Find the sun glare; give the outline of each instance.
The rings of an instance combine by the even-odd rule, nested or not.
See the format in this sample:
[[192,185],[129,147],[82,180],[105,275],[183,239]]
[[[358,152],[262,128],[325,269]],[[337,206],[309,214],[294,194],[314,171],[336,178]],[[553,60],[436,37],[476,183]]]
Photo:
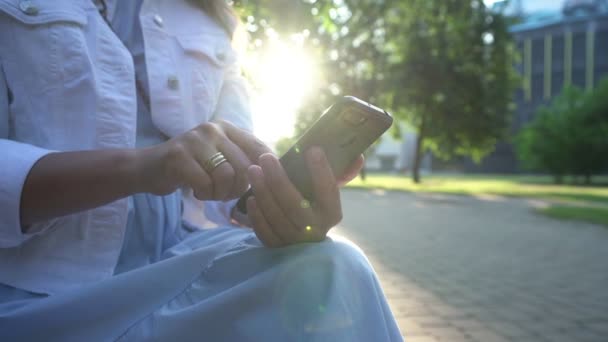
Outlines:
[[246,67],[252,78],[254,89],[252,100],[252,107],[255,133],[260,139],[272,145],[280,138],[292,135],[295,122],[295,117],[304,99],[315,86],[316,70],[313,60],[297,42],[283,42],[277,38],[271,42],[267,48],[252,55],[248,61]]

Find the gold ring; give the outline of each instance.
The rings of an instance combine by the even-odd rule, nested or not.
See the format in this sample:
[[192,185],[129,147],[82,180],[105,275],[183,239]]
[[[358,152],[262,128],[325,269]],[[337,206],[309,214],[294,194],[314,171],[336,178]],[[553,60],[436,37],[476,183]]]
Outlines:
[[222,163],[227,162],[227,160],[224,155],[220,152],[218,152],[213,155],[206,161],[204,165],[204,169],[209,173],[213,172],[216,168],[222,164]]

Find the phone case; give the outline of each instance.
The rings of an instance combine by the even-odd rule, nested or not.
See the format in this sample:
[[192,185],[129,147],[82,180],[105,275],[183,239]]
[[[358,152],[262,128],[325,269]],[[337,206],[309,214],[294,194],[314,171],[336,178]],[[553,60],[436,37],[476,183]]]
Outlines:
[[[312,189],[312,179],[303,153],[312,146],[318,146],[323,148],[335,176],[342,175],[346,170],[356,159],[360,155],[390,127],[393,121],[392,117],[385,111],[356,98],[351,96],[345,96],[325,111],[321,116],[280,159],[281,163],[291,181],[304,197],[310,201],[314,202],[314,195]],[[252,193],[251,189],[237,201],[237,207],[242,213],[246,213],[246,200]]]

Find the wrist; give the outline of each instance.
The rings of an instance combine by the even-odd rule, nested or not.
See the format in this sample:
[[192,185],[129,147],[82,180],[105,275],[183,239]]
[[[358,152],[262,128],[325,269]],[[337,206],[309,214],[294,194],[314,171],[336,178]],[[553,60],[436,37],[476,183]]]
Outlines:
[[128,178],[135,193],[140,193],[149,192],[152,177],[150,172],[154,169],[151,164],[151,156],[152,152],[151,148],[143,148],[139,149],[134,149],[129,151],[129,160],[128,175],[127,180]]

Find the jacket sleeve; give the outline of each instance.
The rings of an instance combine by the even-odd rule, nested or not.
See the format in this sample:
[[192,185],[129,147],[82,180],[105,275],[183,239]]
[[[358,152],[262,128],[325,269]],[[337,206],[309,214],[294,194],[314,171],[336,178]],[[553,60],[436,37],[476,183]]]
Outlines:
[[26,144],[9,140],[10,127],[9,112],[9,91],[2,66],[0,60],[0,166],[0,210],[0,248],[7,248],[17,246],[36,234],[23,234],[20,218],[20,205],[22,189],[29,172],[36,162],[50,151]]

